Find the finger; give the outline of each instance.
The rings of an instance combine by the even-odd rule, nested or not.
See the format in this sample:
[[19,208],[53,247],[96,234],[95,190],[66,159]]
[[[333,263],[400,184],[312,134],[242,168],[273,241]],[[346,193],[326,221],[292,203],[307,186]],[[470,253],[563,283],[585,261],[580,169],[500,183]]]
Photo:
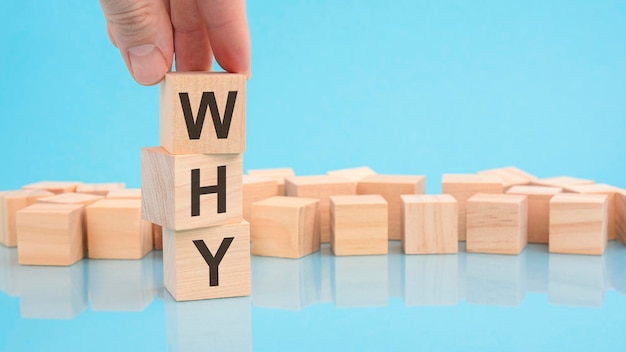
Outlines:
[[113,43],[117,46],[126,64],[129,71],[137,82],[144,85],[150,85],[158,83],[170,68],[172,63],[173,47],[172,28],[169,18],[169,6],[167,0],[100,0],[101,5]]
[[245,9],[245,0],[197,0],[200,14],[201,14],[207,28],[209,40],[216,60],[223,69],[229,72],[243,73],[250,76],[250,40]]
[[171,19],[174,31],[174,49],[176,61],[176,70],[181,71],[209,71],[211,68],[212,58],[212,54],[206,27],[202,18],[201,18],[196,0],[171,0]]

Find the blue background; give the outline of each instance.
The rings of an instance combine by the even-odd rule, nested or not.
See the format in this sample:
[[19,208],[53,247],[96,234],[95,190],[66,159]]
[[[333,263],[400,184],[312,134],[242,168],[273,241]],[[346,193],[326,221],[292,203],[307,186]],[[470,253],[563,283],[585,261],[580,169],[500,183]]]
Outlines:
[[[387,3],[376,1],[293,0],[278,2],[248,0],[248,13],[252,42],[252,77],[247,86],[247,147],[244,169],[293,166],[297,174],[319,174],[331,169],[366,165],[381,173],[426,174],[428,192],[438,192],[441,173],[473,172],[492,167],[515,165],[538,176],[572,175],[626,188],[624,134],[626,126],[626,1],[432,1],[398,0]],[[13,189],[32,182],[48,179],[94,182],[126,182],[129,187],[139,187],[139,148],[158,144],[158,87],[140,87],[130,78],[116,49],[109,43],[97,1],[69,0],[0,1],[0,156],[1,164],[0,189]],[[386,308],[339,309],[326,302],[296,313],[270,309],[251,308],[253,343],[260,349],[304,347],[369,348],[424,346],[435,349],[468,346],[492,349],[504,342],[522,348],[553,347],[597,349],[619,343],[625,321],[626,298],[610,289],[601,308],[554,307],[541,295],[529,293],[517,309],[460,303],[454,307],[407,309],[398,298],[390,298]],[[165,347],[163,303],[157,300],[140,313],[107,313],[82,315],[72,321],[20,320],[18,300],[0,295],[0,348],[26,348],[27,344],[61,348]]]

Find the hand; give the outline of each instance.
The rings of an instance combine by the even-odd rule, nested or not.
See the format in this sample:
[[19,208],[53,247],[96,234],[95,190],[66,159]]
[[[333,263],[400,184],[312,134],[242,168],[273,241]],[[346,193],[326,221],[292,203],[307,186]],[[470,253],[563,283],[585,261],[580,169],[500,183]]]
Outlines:
[[107,29],[111,42],[119,49],[129,71],[136,81],[143,85],[152,85],[160,82],[172,66],[173,54],[176,53],[176,70],[181,71],[210,71],[213,54],[220,66],[226,71],[250,75],[250,41],[245,10],[245,0],[99,0],[106,19]]

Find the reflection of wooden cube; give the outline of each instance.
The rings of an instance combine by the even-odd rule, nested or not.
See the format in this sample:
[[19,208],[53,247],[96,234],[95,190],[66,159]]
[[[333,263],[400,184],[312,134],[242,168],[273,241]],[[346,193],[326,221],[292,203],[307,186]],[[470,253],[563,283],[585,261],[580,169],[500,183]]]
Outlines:
[[18,260],[21,265],[53,265],[64,266],[71,265],[82,259],[84,254],[82,213],[84,205],[78,204],[46,204],[38,203],[18,211],[17,216],[18,251]]
[[88,241],[88,252],[89,258],[100,259],[138,259],[144,257],[153,247],[152,225],[145,221],[141,220],[141,200],[135,199],[103,199],[87,207]]
[[402,195],[403,210],[402,215],[402,246],[405,254],[441,254],[458,252],[458,203],[451,195]]
[[387,203],[381,195],[360,195],[356,196],[330,196],[331,208],[331,247],[335,255],[357,255],[386,254],[388,250],[388,238],[387,231],[388,227],[387,208]]
[[364,178],[368,176],[374,175],[377,173],[368,167],[355,167],[357,168],[352,168],[336,170],[328,171],[326,175],[332,176],[336,176],[345,178],[350,180],[354,182],[358,182]]
[[442,177],[442,193],[451,195],[458,201],[458,235],[460,241],[465,241],[466,237],[466,206],[467,200],[477,193],[503,193],[503,188],[502,183],[499,179],[491,177],[469,174],[444,174]]
[[503,194],[477,194],[467,201],[467,251],[483,253],[518,254],[522,252],[527,244],[527,197],[523,195]]
[[592,180],[583,179],[567,176],[555,176],[557,177],[552,177],[533,180],[531,181],[531,185],[541,186],[558,187],[562,188],[566,192],[572,192],[570,188],[572,186],[592,184],[596,183]]
[[243,216],[244,220],[250,222],[251,218],[251,208],[253,203],[276,196],[278,192],[278,185],[275,179],[264,178],[246,175],[244,175],[243,178]]
[[608,196],[607,214],[608,228],[607,236],[608,240],[613,240],[617,238],[616,222],[617,224],[616,215],[616,195],[620,192],[620,188],[605,184],[590,184],[586,185],[575,185],[569,187],[570,192],[584,194],[604,194]]
[[251,232],[252,254],[257,255],[291,258],[299,258],[319,250],[320,246],[319,225],[317,208],[319,203],[318,199],[288,197],[274,197],[252,204],[251,219]]
[[601,255],[607,246],[607,220],[608,196],[591,194],[568,194],[564,193],[556,195],[550,200],[549,252],[554,253],[578,254]]
[[27,190],[11,191],[0,193],[0,244],[9,247],[17,247],[16,213],[20,210],[34,203],[39,198],[54,195],[51,192],[38,189]]
[[248,170],[248,175],[251,176],[266,178],[274,179],[278,182],[278,187],[277,196],[286,196],[285,187],[285,180],[287,177],[291,177],[295,175],[293,170],[290,168],[276,168],[274,169],[268,169]]
[[620,190],[616,196],[616,223],[617,221],[616,228],[616,236],[622,243],[626,245],[626,190]]
[[285,182],[285,190],[287,196],[319,199],[318,209],[320,226],[320,233],[321,243],[329,242],[330,236],[330,201],[328,197],[338,195],[356,195],[356,186],[354,182],[343,178],[334,176],[321,175],[319,176],[306,176],[288,177]]
[[547,244],[549,231],[549,204],[550,200],[554,195],[562,192],[562,188],[554,187],[532,186],[514,186],[507,191],[508,194],[526,195],[528,199],[528,243],[540,243]]
[[75,192],[77,187],[82,182],[74,182],[52,181],[42,181],[23,186],[22,189],[25,190],[44,190],[56,194],[71,192]]
[[406,194],[423,194],[425,191],[425,176],[393,175],[372,175],[364,178],[359,181],[357,187],[357,194],[377,194],[382,196],[386,201],[388,205],[388,240],[400,240],[401,236],[401,222],[402,204],[400,196]]
[[502,182],[503,188],[505,191],[514,186],[519,185],[526,185],[538,178],[526,172],[515,167],[510,167],[505,167],[481,171],[478,172],[479,175],[484,176],[490,177],[497,178]]
[[124,183],[101,183],[97,184],[82,184],[78,185],[76,189],[76,193],[92,194],[93,195],[107,196],[110,191],[122,190],[126,187]]

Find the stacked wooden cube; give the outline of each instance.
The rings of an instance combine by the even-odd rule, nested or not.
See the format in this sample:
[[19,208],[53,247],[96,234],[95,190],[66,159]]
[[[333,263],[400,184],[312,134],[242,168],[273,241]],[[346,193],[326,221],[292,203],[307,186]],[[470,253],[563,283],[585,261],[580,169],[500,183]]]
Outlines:
[[242,154],[245,148],[245,76],[237,74],[192,72],[188,73],[168,73],[161,85],[160,126],[160,147],[143,148],[141,152],[142,193],[142,215],[145,220],[162,226],[163,245],[164,285],[175,299],[181,301],[250,295],[250,225],[242,217]]

